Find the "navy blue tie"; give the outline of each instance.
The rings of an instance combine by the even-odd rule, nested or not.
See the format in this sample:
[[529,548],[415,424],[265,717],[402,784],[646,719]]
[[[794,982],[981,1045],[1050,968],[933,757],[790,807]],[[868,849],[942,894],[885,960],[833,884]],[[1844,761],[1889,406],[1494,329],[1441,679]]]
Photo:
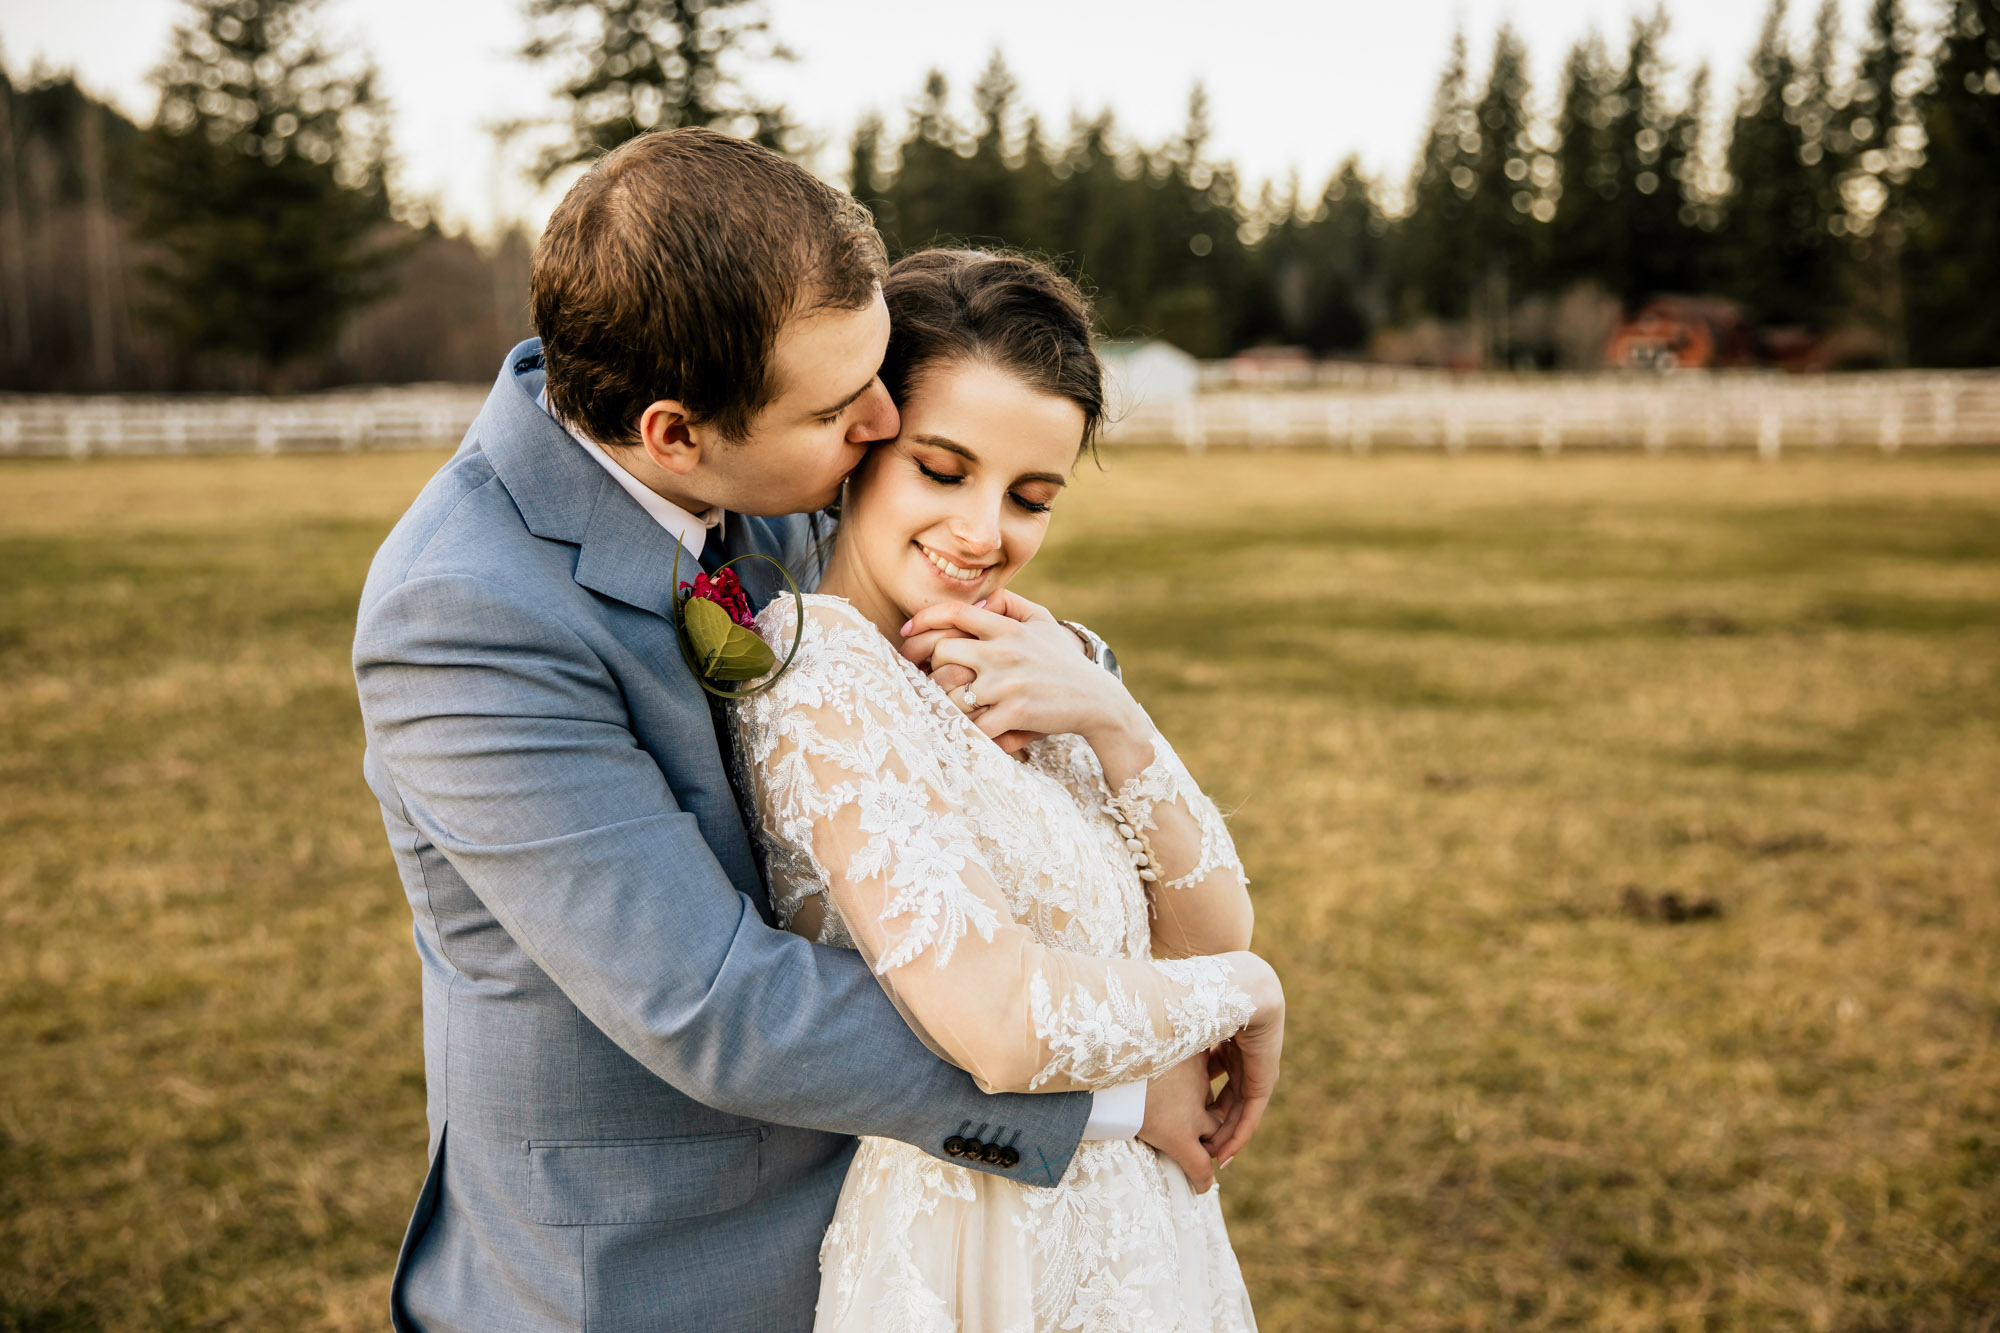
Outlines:
[[711,528],[698,558],[702,568],[712,576],[726,559],[721,542],[716,538],[720,535]]

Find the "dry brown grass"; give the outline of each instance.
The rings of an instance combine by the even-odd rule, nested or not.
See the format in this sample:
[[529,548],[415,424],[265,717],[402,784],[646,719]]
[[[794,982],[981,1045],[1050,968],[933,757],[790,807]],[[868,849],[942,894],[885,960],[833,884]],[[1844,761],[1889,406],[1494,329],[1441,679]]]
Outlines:
[[[1295,1006],[1287,1081],[1266,1133],[1224,1178],[1233,1229],[1266,1329],[1970,1329],[2000,1320],[2000,847],[2000,461],[1534,459],[1118,454],[1105,475],[1086,470],[1025,590],[1099,625],[1123,649],[1132,683],[1235,815],[1260,910],[1259,940],[1287,976]],[[381,1326],[388,1270],[423,1164],[421,1065],[409,920],[365,789],[345,647],[365,562],[437,455],[0,466],[0,1063],[0,1329]],[[1721,917],[1679,923],[1627,913],[1634,901],[1715,899]]]

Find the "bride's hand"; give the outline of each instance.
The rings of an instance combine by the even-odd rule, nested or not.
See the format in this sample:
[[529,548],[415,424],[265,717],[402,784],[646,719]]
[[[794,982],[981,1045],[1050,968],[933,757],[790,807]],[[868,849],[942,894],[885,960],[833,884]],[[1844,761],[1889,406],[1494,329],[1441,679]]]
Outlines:
[[[980,728],[1011,752],[1039,736],[1075,732],[1100,749],[1145,741],[1151,726],[1119,681],[1088,659],[1079,638],[1040,606],[1003,589],[981,608],[948,601],[921,610],[904,628],[904,656],[931,671],[933,678],[962,709],[966,688],[974,690],[975,704],[966,710]],[[1139,768],[1151,759],[1149,740],[1136,752]]]
[[[1225,1074],[1229,1080],[1213,1107],[1222,1114],[1222,1124],[1208,1140],[1209,1151],[1223,1167],[1253,1138],[1278,1082],[1286,1006],[1280,981],[1269,965],[1253,954],[1230,955],[1241,973],[1247,968],[1251,974],[1246,989],[1258,1007],[1255,1016],[1236,1036],[1214,1049],[1210,1056],[1210,1075]],[[1239,960],[1254,960],[1254,966]]]

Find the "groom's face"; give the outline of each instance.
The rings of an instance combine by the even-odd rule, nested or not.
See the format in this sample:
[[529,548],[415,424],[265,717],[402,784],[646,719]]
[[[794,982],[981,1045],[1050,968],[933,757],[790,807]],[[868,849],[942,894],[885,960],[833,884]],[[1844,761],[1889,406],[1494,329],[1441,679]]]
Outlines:
[[775,396],[754,419],[741,441],[720,441],[704,451],[708,473],[705,500],[736,512],[768,516],[821,509],[835,500],[841,484],[874,443],[894,437],[900,425],[897,410],[877,375],[890,337],[890,319],[878,289],[870,304],[858,310],[817,310],[791,318],[776,340],[771,361]]

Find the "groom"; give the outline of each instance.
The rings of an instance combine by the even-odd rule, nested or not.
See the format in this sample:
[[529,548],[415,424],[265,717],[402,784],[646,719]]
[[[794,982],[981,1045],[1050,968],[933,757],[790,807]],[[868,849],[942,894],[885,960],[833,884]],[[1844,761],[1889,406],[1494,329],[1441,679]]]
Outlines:
[[[534,259],[533,316],[540,339],[515,347],[463,445],[422,492],[377,553],[361,602],[353,656],[368,744],[365,765],[413,911],[422,980],[431,1161],[391,1290],[394,1327],[425,1330],[804,1329],[812,1323],[819,1248],[858,1134],[894,1137],[954,1163],[1043,1187],[1059,1180],[1080,1139],[1137,1132],[1206,1185],[1211,1165],[1197,1137],[1208,1085],[1200,1056],[1153,1084],[1096,1094],[987,1095],[915,1039],[859,956],[776,930],[709,702],[685,666],[671,621],[677,552],[683,579],[744,551],[767,553],[808,577],[819,536],[804,515],[825,506],[870,444],[896,434],[898,415],[876,375],[888,337],[881,241],[854,200],[764,150],[699,129],[636,138],[607,156],[571,190],[549,222]],[[769,565],[737,566],[758,602],[775,591]]]

